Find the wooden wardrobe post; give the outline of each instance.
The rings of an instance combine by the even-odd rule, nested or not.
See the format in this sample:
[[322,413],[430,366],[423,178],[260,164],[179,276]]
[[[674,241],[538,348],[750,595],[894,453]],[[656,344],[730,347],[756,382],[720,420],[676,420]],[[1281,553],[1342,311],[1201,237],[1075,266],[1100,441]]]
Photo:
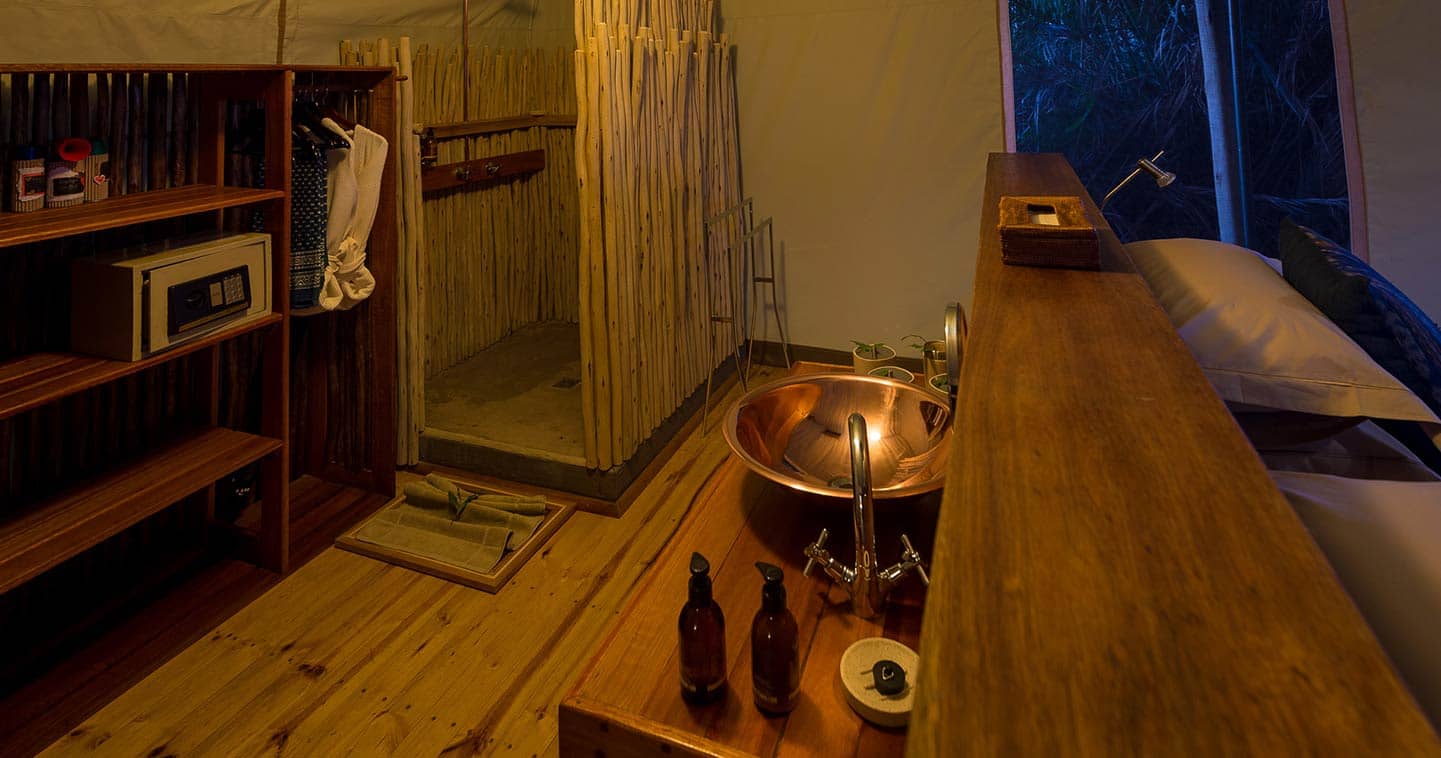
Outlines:
[[369,461],[374,491],[389,496],[394,495],[397,437],[396,425],[397,321],[396,306],[399,258],[396,201],[400,151],[409,146],[408,133],[413,126],[395,123],[395,80],[393,74],[371,88],[368,127],[390,143],[380,189],[380,200],[371,233],[367,261],[381,296],[371,298],[369,308],[373,374],[371,391]]
[[[294,74],[290,70],[271,78],[265,89],[264,101],[268,135],[280,139],[268,139],[265,148],[267,188],[284,190],[284,197],[267,205],[265,216],[266,227],[272,238],[272,309],[282,315],[282,322],[265,333],[262,351],[262,435],[285,441],[289,438],[290,289],[288,273],[290,269],[290,202],[291,174],[288,169],[291,152],[290,125]],[[263,565],[281,573],[288,571],[290,563],[289,546],[290,518],[289,500],[290,464],[287,444],[281,450],[264,458],[261,473],[262,515],[260,531],[260,560]],[[213,170],[215,162],[203,159],[202,170]],[[202,119],[218,115],[212,107],[202,113]]]

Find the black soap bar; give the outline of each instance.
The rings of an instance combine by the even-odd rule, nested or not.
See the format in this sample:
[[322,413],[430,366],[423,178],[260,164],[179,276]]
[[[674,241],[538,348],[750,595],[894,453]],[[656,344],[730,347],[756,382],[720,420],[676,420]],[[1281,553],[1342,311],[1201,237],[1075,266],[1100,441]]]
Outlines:
[[902,693],[906,688],[906,675],[904,669],[897,663],[888,659],[883,659],[876,662],[872,669],[876,690],[883,695],[894,695]]

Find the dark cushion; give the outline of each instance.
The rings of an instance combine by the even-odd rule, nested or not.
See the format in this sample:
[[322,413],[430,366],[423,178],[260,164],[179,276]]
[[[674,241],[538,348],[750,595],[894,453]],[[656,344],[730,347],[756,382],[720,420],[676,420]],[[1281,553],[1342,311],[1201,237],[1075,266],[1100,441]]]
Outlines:
[[[1419,307],[1387,279],[1343,247],[1309,229],[1287,219],[1282,222],[1279,247],[1285,279],[1360,346],[1369,356],[1415,393],[1431,409],[1441,415],[1441,330]],[[1430,445],[1429,462],[1436,460],[1436,448]]]

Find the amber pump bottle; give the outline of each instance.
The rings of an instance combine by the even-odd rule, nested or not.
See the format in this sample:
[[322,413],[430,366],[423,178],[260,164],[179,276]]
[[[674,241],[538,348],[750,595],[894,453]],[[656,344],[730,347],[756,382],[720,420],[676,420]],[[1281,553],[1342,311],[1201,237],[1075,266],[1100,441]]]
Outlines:
[[782,569],[773,565],[758,561],[757,566],[765,580],[762,591],[762,606],[753,619],[751,634],[752,668],[754,699],[757,707],[764,712],[776,714],[790,713],[799,701],[800,674],[797,624],[793,614],[787,609]]
[[721,608],[713,601],[709,562],[699,552],[693,553],[690,565],[689,596],[679,615],[680,661],[680,672],[682,695],[688,701],[702,703],[713,701],[724,691],[726,680],[724,629],[724,620]]

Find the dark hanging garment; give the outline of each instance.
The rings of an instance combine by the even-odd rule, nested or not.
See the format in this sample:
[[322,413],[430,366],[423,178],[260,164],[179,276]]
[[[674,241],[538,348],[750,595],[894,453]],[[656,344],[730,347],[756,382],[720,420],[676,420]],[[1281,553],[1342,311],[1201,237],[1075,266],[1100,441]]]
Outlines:
[[292,154],[291,257],[291,307],[295,309],[316,307],[323,284],[327,260],[326,237],[328,211],[327,196],[327,160],[324,152],[309,145],[297,145]]

